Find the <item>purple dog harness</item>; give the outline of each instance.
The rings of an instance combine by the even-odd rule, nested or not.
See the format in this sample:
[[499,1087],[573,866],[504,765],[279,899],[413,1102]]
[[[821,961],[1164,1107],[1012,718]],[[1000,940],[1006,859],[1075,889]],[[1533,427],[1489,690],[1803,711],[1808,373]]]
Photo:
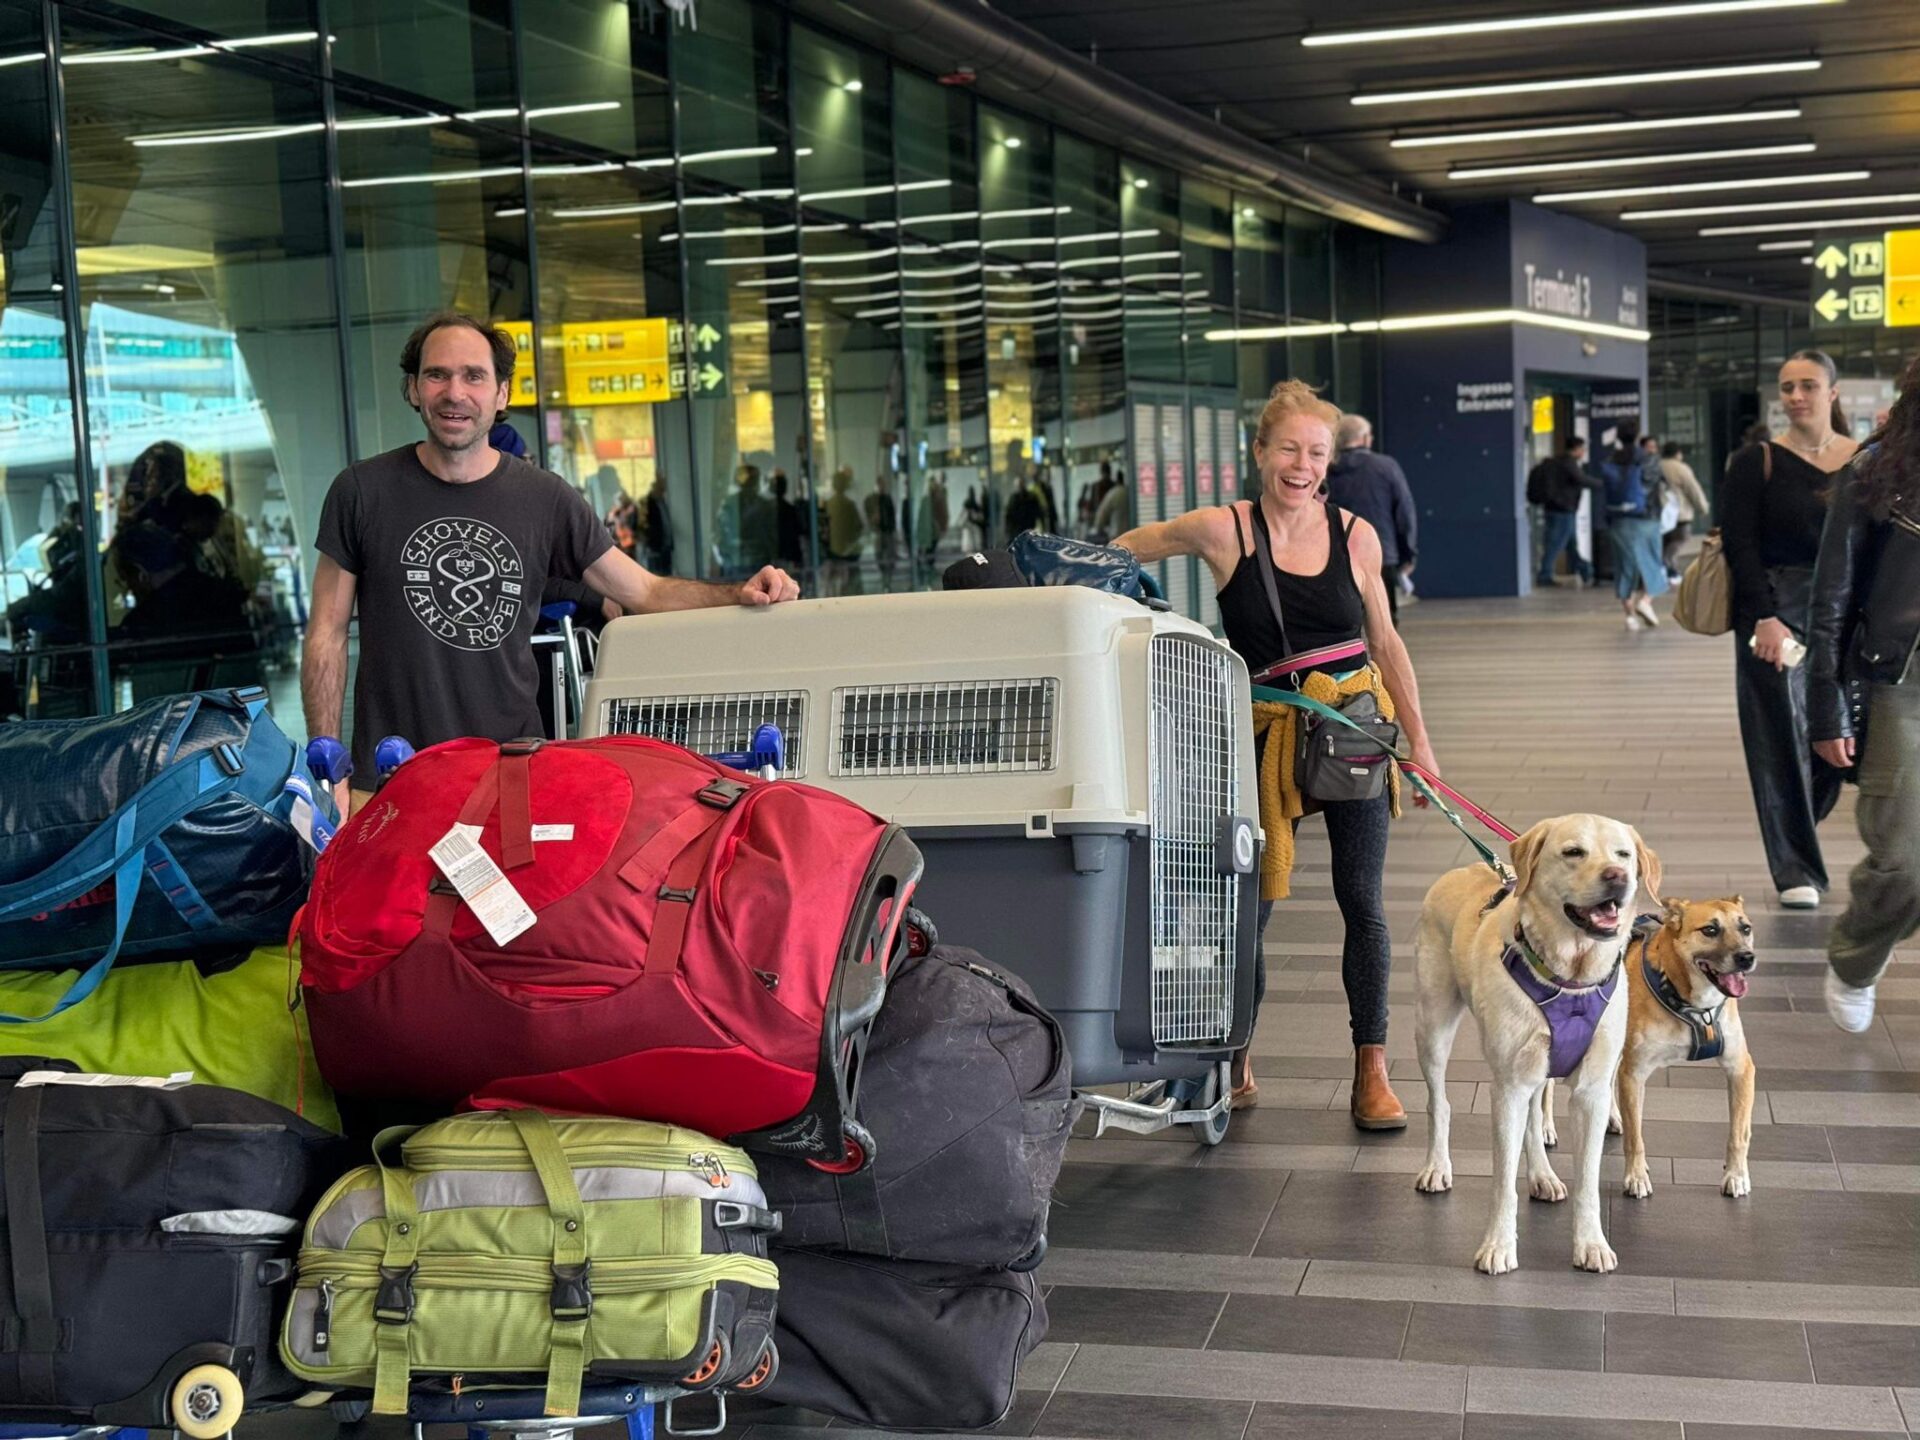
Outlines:
[[1565,987],[1546,977],[1517,934],[1503,951],[1502,962],[1514,981],[1539,1008],[1550,1031],[1549,1078],[1564,1079],[1578,1067],[1590,1047],[1599,1022],[1615,992],[1622,968],[1618,955],[1608,977],[1598,985],[1577,988]]

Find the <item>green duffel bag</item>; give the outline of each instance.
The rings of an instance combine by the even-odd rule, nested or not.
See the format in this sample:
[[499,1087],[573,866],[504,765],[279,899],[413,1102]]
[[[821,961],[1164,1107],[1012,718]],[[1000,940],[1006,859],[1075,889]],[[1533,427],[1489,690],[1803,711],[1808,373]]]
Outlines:
[[330,1189],[307,1222],[294,1296],[282,1328],[281,1353],[294,1374],[332,1389],[371,1390],[374,1414],[404,1414],[410,1389],[545,1388],[545,1414],[575,1416],[586,1378],[748,1392],[764,1387],[777,1367],[772,1338],[778,1273],[768,1257],[768,1237],[779,1230],[747,1153],[687,1129],[636,1120],[558,1117],[517,1109],[462,1114],[418,1128],[383,1131],[374,1144],[375,1163],[352,1171]]
[[[296,972],[284,946],[258,948],[240,964],[206,973],[192,960],[146,963],[112,970],[85,1004],[27,1025],[0,1025],[0,1055],[57,1056],[85,1072],[143,1076],[190,1071],[197,1083],[239,1090],[269,1100],[336,1134],[343,1128],[333,1095],[314,1067]],[[0,1012],[25,1015],[47,1013],[77,977],[75,972],[0,972]]]

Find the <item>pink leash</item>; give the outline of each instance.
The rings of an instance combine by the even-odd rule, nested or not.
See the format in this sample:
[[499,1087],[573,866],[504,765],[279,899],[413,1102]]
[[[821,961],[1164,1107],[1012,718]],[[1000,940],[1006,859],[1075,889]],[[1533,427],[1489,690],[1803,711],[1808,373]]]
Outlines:
[[1504,841],[1510,843],[1518,837],[1518,832],[1423,768],[1413,763],[1401,761],[1402,768],[1415,774],[1428,786],[1449,798],[1461,809],[1473,817]]

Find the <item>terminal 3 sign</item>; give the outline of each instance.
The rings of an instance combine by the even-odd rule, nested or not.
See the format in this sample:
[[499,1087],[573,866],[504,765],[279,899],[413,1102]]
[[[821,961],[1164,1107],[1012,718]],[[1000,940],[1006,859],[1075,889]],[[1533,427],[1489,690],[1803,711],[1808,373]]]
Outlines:
[[1822,322],[1831,325],[1903,327],[1920,325],[1920,228],[1858,236],[1823,237],[1815,242],[1812,258],[1812,306]]

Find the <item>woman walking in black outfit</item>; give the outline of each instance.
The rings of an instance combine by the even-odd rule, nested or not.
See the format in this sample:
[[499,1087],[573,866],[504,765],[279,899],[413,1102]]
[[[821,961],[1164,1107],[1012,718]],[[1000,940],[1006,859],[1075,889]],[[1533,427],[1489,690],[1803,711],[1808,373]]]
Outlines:
[[1792,355],[1779,370],[1779,389],[1790,423],[1786,434],[1740,451],[1730,464],[1718,498],[1723,541],[1732,576],[1738,710],[1743,746],[1771,875],[1784,907],[1814,909],[1829,883],[1815,829],[1836,804],[1842,784],[1840,772],[1813,760],[1807,720],[1806,669],[1788,658],[1807,637],[1812,578],[1835,476],[1856,452],[1835,392],[1836,367],[1825,353],[1809,350]]
[[[1341,657],[1299,667],[1307,687],[1344,698],[1367,690],[1403,729],[1413,760],[1438,773],[1423,725],[1412,663],[1391,620],[1379,537],[1372,526],[1320,497],[1341,413],[1300,381],[1278,384],[1260,418],[1254,449],[1263,485],[1258,501],[1195,510],[1174,520],[1141,526],[1115,540],[1145,563],[1188,553],[1204,558],[1214,575],[1226,638],[1255,673],[1286,658],[1327,648],[1344,649]],[[1375,799],[1324,803],[1335,895],[1345,926],[1342,970],[1356,1055],[1351,1115],[1361,1129],[1403,1128],[1407,1116],[1388,1083],[1385,1050],[1391,936],[1384,914],[1382,890],[1392,790]],[[1283,726],[1262,727],[1256,714],[1256,733],[1262,736],[1262,822],[1267,838],[1259,916],[1262,939],[1275,900],[1287,894],[1293,831],[1302,812]],[[1255,526],[1265,527],[1285,627],[1285,640],[1257,569]],[[1258,1095],[1244,1051],[1235,1073],[1234,1104],[1245,1109]],[[1264,956],[1256,949],[1256,1010],[1265,987]]]

